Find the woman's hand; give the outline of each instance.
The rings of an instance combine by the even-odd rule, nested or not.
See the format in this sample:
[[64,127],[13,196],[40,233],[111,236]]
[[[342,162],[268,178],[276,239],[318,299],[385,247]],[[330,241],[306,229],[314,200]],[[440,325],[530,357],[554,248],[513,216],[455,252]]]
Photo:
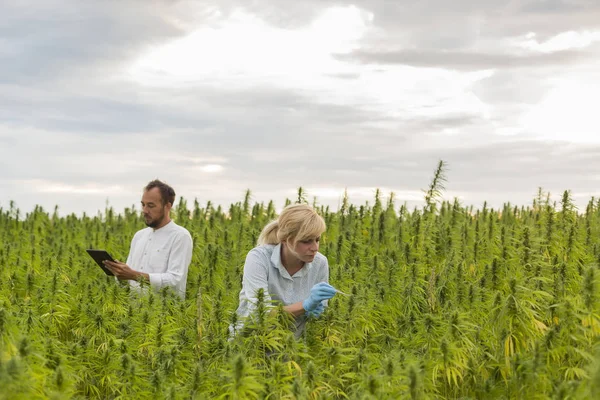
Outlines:
[[303,301],[302,305],[305,311],[314,311],[319,305],[323,300],[327,300],[331,298],[336,294],[337,290],[332,286],[324,282],[320,282],[322,283],[318,283],[311,288],[311,292],[309,297]]

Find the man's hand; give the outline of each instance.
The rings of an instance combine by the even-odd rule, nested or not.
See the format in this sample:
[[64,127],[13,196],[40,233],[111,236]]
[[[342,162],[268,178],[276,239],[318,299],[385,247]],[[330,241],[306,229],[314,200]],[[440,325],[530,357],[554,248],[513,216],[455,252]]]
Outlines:
[[149,275],[132,269],[126,264],[122,262],[116,260],[113,262],[107,260],[103,262],[106,267],[120,280],[137,280],[144,279],[149,281]]

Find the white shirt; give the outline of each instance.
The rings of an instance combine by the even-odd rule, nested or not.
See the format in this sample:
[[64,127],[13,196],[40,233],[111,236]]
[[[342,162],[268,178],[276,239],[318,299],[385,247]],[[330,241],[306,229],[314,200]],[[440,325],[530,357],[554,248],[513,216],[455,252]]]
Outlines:
[[[190,233],[184,228],[171,221],[166,225],[156,230],[149,227],[139,231],[133,236],[127,263],[132,269],[149,274],[150,284],[156,291],[167,286],[173,287],[179,296],[184,300],[188,270],[192,256],[192,239]],[[139,289],[140,285],[137,281],[129,281],[132,287]]]
[[[265,302],[272,300],[280,302],[285,306],[304,300],[309,297],[311,288],[319,282],[328,282],[329,276],[329,268],[327,258],[319,252],[311,263],[307,263],[297,272],[292,277],[281,263],[281,244],[276,245],[262,245],[251,250],[246,257],[243,273],[242,288],[239,295],[239,306],[236,312],[242,319],[249,316],[254,311],[256,304],[256,293],[261,287],[265,294]],[[304,315],[296,318],[296,337],[303,331],[307,316]],[[241,328],[243,321],[236,328]]]

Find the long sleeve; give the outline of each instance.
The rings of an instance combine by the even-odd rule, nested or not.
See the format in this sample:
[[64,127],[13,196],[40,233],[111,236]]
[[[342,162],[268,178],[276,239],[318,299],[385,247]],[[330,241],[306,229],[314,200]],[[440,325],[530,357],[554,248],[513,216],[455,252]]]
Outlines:
[[130,246],[130,249],[127,257],[126,264],[131,267],[134,263],[134,254],[136,249],[136,245],[138,242],[140,232],[137,232],[132,239]]
[[173,287],[180,291],[180,295],[185,296],[185,282],[187,278],[188,269],[192,258],[193,243],[190,234],[186,231],[180,231],[174,239],[168,255],[167,266],[166,271],[161,273],[148,273],[151,285],[156,291],[167,286]]
[[244,299],[240,298],[244,305],[239,309],[241,316],[247,316],[251,314],[256,307],[256,303],[257,299],[256,295],[259,289],[263,289],[265,295],[264,299],[267,304],[271,301],[271,297],[269,293],[268,277],[269,259],[255,250],[251,250],[248,254],[246,258],[243,271],[242,288],[242,292]]

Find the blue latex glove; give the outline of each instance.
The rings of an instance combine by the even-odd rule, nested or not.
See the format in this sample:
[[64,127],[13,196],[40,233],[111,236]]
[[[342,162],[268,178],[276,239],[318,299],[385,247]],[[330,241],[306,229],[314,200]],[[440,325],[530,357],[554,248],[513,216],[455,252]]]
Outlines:
[[337,292],[335,288],[324,282],[320,282],[322,283],[318,283],[311,288],[310,296],[303,301],[302,305],[305,311],[313,311],[320,305],[321,301],[329,299],[333,297]]
[[314,310],[310,311],[307,312],[308,315],[315,318],[319,317],[323,312],[325,309],[325,305],[321,302]]

